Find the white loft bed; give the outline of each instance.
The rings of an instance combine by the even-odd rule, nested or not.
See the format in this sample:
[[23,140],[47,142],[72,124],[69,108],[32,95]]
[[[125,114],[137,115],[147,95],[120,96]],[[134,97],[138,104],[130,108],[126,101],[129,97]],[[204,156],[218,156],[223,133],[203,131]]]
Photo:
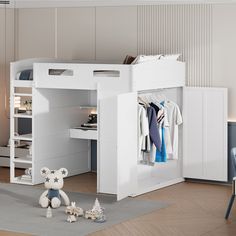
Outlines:
[[[34,63],[34,69],[35,87],[38,88],[79,89],[94,90],[99,89],[98,86],[104,86],[104,91],[108,86],[112,90],[123,92],[133,92],[152,89],[179,87],[184,86],[185,82],[185,63],[173,60],[160,60],[158,61],[131,65],[115,64],[94,64],[62,63]],[[70,75],[61,76],[54,75],[50,75],[49,70],[68,70]]]
[[[109,64],[86,64],[82,63],[49,61],[44,59],[30,59],[12,63],[11,76],[12,87],[32,86],[33,111],[32,118],[32,128],[33,156],[32,167],[33,171],[32,184],[43,182],[38,172],[44,165],[53,168],[67,167],[71,175],[83,173],[90,170],[90,137],[98,140],[97,167],[97,191],[104,193],[117,194],[117,199],[121,199],[127,196],[134,196],[182,181],[183,181],[182,168],[182,160],[158,165],[154,168],[137,164],[138,143],[137,97],[139,92],[154,92],[168,87],[174,89],[169,94],[182,104],[182,88],[185,84],[185,63],[171,60],[163,60],[133,65]],[[98,130],[82,136],[78,139],[70,138],[77,135],[70,128],[78,126],[86,120],[89,113],[86,109],[79,109],[85,105],[97,106],[98,120]],[[33,67],[34,81],[15,81],[16,72]],[[154,170],[158,170],[157,175]],[[63,75],[54,75],[59,73]]]

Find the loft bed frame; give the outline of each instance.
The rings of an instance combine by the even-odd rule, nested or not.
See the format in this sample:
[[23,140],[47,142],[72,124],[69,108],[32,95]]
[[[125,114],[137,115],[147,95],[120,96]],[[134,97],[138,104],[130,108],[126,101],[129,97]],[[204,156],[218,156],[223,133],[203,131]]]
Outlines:
[[[80,108],[85,105],[97,106],[98,120],[98,130],[91,133],[92,137],[98,141],[97,171],[98,175],[97,182],[97,192],[116,194],[118,200],[128,196],[134,196],[182,181],[183,181],[180,164],[171,164],[171,169],[178,168],[175,175],[159,181],[140,180],[142,186],[138,186],[140,169],[142,174],[150,172],[147,176],[152,176],[150,169],[137,164],[137,155],[138,139],[137,129],[138,125],[137,114],[137,97],[139,93],[156,91],[160,89],[171,88],[182,88],[185,84],[185,63],[172,60],[162,60],[132,65],[110,64],[96,64],[80,63],[73,61],[64,62],[60,60],[50,59],[27,59],[11,63],[11,92],[14,96],[14,89],[18,87],[32,87],[33,112],[32,117],[32,180],[29,184],[37,184],[43,181],[40,175],[40,169],[45,166],[54,169],[65,167],[69,170],[70,176],[90,171],[90,135],[76,139],[72,139],[70,129],[79,125],[85,121],[90,111]],[[24,183],[14,176],[14,134],[15,129],[11,128],[11,182]],[[16,73],[26,69],[33,69],[33,81],[24,81],[16,80]],[[11,127],[14,127],[14,105],[12,101],[11,106]],[[149,182],[148,186],[144,186],[143,182]]]

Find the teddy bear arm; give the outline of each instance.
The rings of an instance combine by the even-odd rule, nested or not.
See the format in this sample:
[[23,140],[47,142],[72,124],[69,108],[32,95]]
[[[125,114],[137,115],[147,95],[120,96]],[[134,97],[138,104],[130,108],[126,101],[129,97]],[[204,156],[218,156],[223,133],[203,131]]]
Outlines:
[[44,191],[41,195],[39,199],[39,203],[41,203],[43,198],[47,197],[48,191],[47,189],[46,191]]
[[70,201],[67,195],[63,190],[59,190],[59,193],[62,198],[63,199],[66,206],[69,206],[70,205]]

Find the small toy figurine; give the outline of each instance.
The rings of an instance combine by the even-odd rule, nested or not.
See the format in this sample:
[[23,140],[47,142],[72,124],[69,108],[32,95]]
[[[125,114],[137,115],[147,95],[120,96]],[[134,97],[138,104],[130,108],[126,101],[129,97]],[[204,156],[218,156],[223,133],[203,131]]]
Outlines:
[[67,206],[65,212],[68,214],[76,216],[83,216],[84,214],[84,212],[82,208],[78,207],[76,207],[76,203],[75,202],[71,202],[71,206]]
[[43,192],[41,196],[40,195],[39,203],[41,207],[46,208],[49,206],[53,207],[51,208],[56,208],[60,207],[61,203],[61,199],[63,199],[66,206],[70,205],[70,201],[66,193],[62,190],[64,182],[63,179],[65,177],[69,174],[66,168],[62,168],[58,170],[50,170],[46,167],[45,167],[41,169],[41,176],[45,178],[45,184],[44,182],[45,187],[47,190]]
[[76,216],[72,215],[68,215],[67,222],[68,222],[72,223],[77,221],[77,220]]
[[85,212],[85,218],[87,219],[91,219],[98,223],[102,223],[106,221],[106,218],[104,214],[104,209],[101,207],[99,202],[97,198],[96,199],[94,205],[92,209]]
[[47,218],[52,218],[52,210],[50,206],[47,208],[46,217]]

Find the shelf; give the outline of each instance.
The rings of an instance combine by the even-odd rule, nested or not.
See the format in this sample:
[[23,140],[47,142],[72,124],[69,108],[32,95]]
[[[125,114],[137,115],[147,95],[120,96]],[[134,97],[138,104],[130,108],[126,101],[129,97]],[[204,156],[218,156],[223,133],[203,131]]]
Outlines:
[[97,106],[86,105],[82,105],[81,107],[80,105],[80,109],[97,109]]
[[97,130],[86,129],[82,128],[84,129],[77,128],[73,128],[71,129],[70,130],[70,136],[71,138],[84,139],[97,140],[98,138],[98,134]]
[[13,82],[13,86],[16,87],[32,87],[33,83],[33,81],[29,81],[25,80],[26,81],[22,80],[14,80]]
[[16,158],[12,161],[16,163],[21,163],[32,164],[32,158],[23,157],[25,158],[21,157],[23,158]]
[[14,136],[13,140],[14,139],[15,140],[19,140],[32,141],[32,134],[26,134],[24,135]]
[[19,177],[15,177],[13,181],[10,183],[23,184],[28,185],[32,185],[32,179],[30,180],[25,180],[27,179],[22,180],[21,177],[22,176],[17,176]]
[[12,95],[17,96],[28,97],[32,97],[32,96],[31,92],[30,94],[26,93],[15,93]]
[[26,113],[22,113],[18,114],[14,114],[14,118],[32,118],[32,114],[30,115],[29,115]]

